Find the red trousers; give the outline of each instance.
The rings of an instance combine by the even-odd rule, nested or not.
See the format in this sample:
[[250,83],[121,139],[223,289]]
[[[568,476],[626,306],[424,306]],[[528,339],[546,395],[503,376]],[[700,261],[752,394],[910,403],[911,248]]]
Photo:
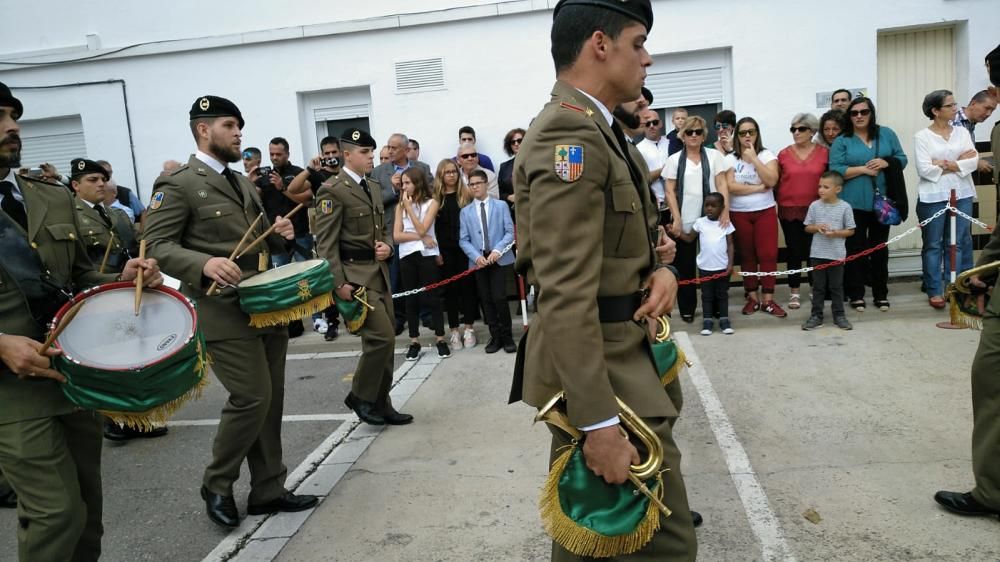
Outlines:
[[[740,257],[740,269],[745,272],[765,272],[777,270],[778,243],[778,224],[776,207],[773,206],[764,210],[747,212],[730,211],[730,217],[735,230],[734,236],[736,249]],[[776,277],[770,276],[763,277],[743,276],[743,284],[746,293],[754,293],[760,285],[763,293],[773,294],[775,290]]]

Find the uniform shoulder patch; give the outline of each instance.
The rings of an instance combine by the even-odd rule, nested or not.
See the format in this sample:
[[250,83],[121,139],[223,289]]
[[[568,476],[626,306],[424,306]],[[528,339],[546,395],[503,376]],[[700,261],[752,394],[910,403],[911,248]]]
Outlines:
[[152,210],[156,210],[160,208],[163,202],[164,198],[164,192],[161,191],[154,194],[151,199],[149,207]]
[[570,183],[577,181],[582,175],[584,167],[584,150],[582,146],[578,145],[556,145],[554,148],[554,169],[555,173],[563,182]]
[[560,107],[571,110],[581,113],[586,113],[586,109],[566,102],[561,102]]
[[318,209],[320,214],[327,215],[332,214],[333,210],[333,201],[329,199],[323,199],[319,203]]

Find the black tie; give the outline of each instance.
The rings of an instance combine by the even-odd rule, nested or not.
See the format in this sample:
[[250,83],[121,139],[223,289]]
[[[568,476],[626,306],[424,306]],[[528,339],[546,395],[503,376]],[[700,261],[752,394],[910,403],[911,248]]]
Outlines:
[[23,203],[15,198],[13,194],[13,184],[7,181],[4,181],[0,183],[0,193],[3,197],[2,203],[0,203],[0,208],[19,224],[26,232],[28,229],[27,216]]
[[227,180],[231,186],[239,201],[243,204],[244,200],[241,188],[240,187],[232,170],[227,167],[223,170],[222,174]]
[[491,251],[491,245],[488,230],[487,216],[485,207],[487,202],[483,201],[480,207],[480,216],[482,224],[484,245],[483,250],[485,254]]
[[101,217],[104,222],[108,228],[112,228],[112,223],[111,219],[106,210],[102,204],[95,204],[94,208]]
[[362,177],[360,181],[360,185],[364,191],[366,195],[367,195],[370,202],[372,201],[372,197],[370,189],[367,182],[365,178]]

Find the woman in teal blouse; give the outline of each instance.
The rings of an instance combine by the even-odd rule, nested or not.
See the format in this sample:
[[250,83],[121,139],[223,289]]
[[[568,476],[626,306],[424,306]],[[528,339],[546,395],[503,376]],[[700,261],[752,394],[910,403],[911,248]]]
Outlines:
[[[830,149],[830,169],[839,172],[847,179],[840,197],[852,206],[856,225],[855,234],[846,240],[848,256],[887,242],[890,227],[879,223],[873,209],[874,183],[882,194],[886,194],[885,170],[889,165],[886,159],[897,159],[903,168],[908,163],[895,131],[877,124],[874,104],[869,98],[861,97],[852,101],[848,108],[842,135],[836,139]],[[888,278],[888,249],[884,248],[867,256],[847,263],[844,278],[845,292],[855,310],[863,311],[865,307],[864,295],[866,280],[872,288],[873,304],[884,312],[889,309],[887,282]]]

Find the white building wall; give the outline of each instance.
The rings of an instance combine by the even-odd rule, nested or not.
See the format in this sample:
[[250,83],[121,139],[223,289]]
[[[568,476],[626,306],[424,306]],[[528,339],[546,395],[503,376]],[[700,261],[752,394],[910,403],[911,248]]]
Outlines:
[[[119,85],[15,91],[25,104],[25,120],[80,113],[90,157],[112,160],[120,184],[138,186],[145,199],[164,159],[185,159],[193,150],[186,114],[195,98],[208,92],[235,100],[245,115],[244,145],[264,148],[271,136],[285,136],[292,144],[292,161],[302,164],[314,150],[315,131],[302,126],[299,93],[356,86],[370,86],[372,134],[381,142],[398,130],[422,141],[423,160],[432,163],[455,152],[458,126],[471,123],[479,132],[481,150],[502,163],[502,135],[513,126],[525,126],[546,100],[554,78],[548,40],[553,0],[498,2],[468,0],[374,1],[359,3],[307,0],[259,5],[244,11],[230,11],[225,3],[179,0],[154,10],[146,3],[18,2],[7,10],[7,22],[47,21],[43,31],[36,25],[10,25],[0,39],[0,62],[81,58],[136,44],[162,40],[89,61],[33,67],[0,65],[0,80],[15,88],[122,78],[126,82],[139,181],[131,175],[131,156]],[[749,3],[740,1],[653,0],[656,22],[646,47],[654,56],[710,49],[730,49],[731,75],[725,97],[739,116],[752,115],[761,123],[764,143],[775,150],[791,142],[787,130],[791,116],[800,111],[816,111],[815,93],[842,87],[866,87],[877,103],[876,37],[879,30],[957,22],[956,84],[940,85],[954,90],[960,103],[987,84],[982,58],[997,42],[995,0],[911,0],[904,3],[850,0],[840,3],[782,0]],[[394,62],[443,56],[447,89],[413,94],[395,93]],[[979,140],[987,139],[990,123],[978,126]]]

